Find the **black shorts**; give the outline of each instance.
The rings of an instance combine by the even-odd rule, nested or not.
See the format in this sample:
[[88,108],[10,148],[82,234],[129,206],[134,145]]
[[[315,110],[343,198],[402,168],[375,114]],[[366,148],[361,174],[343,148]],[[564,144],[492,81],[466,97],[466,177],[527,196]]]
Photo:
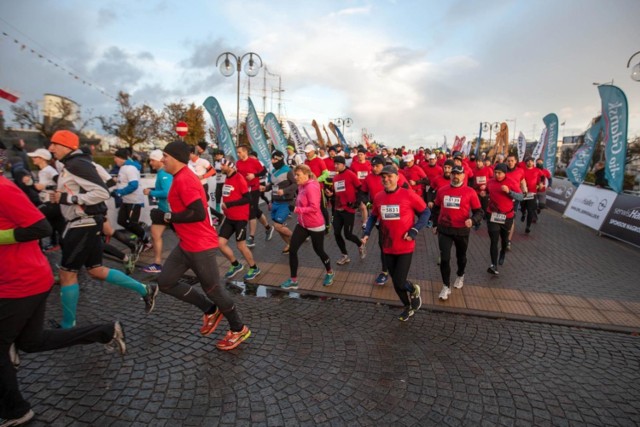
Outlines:
[[225,217],[221,223],[218,228],[218,233],[219,237],[229,240],[234,233],[236,236],[236,242],[242,241],[246,240],[247,232],[246,234],[247,221],[240,220],[236,221],[234,220],[230,220]]
[[102,265],[103,243],[101,232],[101,225],[94,225],[85,227],[71,228],[65,231],[61,244],[62,248],[62,257],[60,267],[63,271],[78,272],[84,265],[88,270]]

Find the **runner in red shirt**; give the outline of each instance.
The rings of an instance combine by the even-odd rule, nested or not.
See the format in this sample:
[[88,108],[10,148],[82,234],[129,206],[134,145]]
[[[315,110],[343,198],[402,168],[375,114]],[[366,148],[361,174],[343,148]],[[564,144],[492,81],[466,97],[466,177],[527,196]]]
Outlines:
[[[218,236],[209,219],[206,198],[203,188],[198,179],[186,166],[189,160],[189,147],[184,141],[174,141],[165,146],[163,159],[166,171],[175,176],[167,198],[172,212],[164,214],[160,211],[152,211],[161,216],[165,222],[172,224],[179,239],[179,245],[172,250],[165,262],[163,270],[158,277],[158,283],[162,292],[200,308],[203,313],[203,325],[200,330],[201,335],[210,335],[217,327],[223,316],[229,321],[230,329],[223,339],[215,345],[219,350],[230,350],[236,347],[250,336],[251,332],[243,322],[231,298],[225,288],[220,282],[215,250],[218,246]],[[192,286],[179,280],[188,269],[192,269],[199,281],[205,294],[195,291]]]
[[430,154],[428,157],[428,162],[421,164],[421,166],[425,172],[425,174],[429,180],[430,183],[437,176],[443,176],[443,168],[437,164],[437,156],[434,154]]
[[463,154],[458,151],[453,153],[454,166],[459,166],[463,167],[465,180],[463,185],[468,185],[470,179],[472,179],[474,175],[473,172],[467,162],[463,161],[465,160]]
[[[362,241],[365,245],[374,226],[379,220],[382,237],[382,248],[395,290],[404,306],[404,311],[399,315],[399,320],[406,321],[421,307],[420,287],[411,283],[407,279],[415,246],[415,239],[420,229],[426,226],[430,215],[430,211],[423,199],[410,190],[398,186],[398,172],[396,168],[390,165],[384,167],[381,173],[385,191],[378,193],[375,197],[371,214],[366,226]],[[414,221],[417,215],[419,220]]]
[[523,200],[523,214],[521,220],[524,221],[526,211],[526,226],[525,233],[529,234],[531,230],[531,224],[537,222],[537,202],[536,195],[541,185],[541,181],[544,177],[542,170],[535,167],[534,160],[531,156],[525,157],[524,179],[529,191],[525,196]]
[[[523,194],[525,194],[528,192],[525,179],[524,181],[524,173],[523,169],[517,166],[517,159],[515,155],[509,155],[506,160],[507,168],[507,178],[513,180],[518,186],[519,184]],[[514,222],[510,231],[509,237],[509,241],[507,246],[507,250],[511,250],[511,242],[513,234],[515,230],[515,222]],[[514,211],[517,212],[520,202],[514,199]]]
[[[487,271],[491,274],[498,275],[497,265],[503,265],[505,258],[511,228],[515,214],[514,209],[514,200],[521,200],[523,196],[520,189],[520,186],[513,181],[506,178],[507,165],[503,163],[495,165],[494,178],[489,180],[486,186],[489,198],[487,210],[487,226],[490,239],[490,252],[491,264]],[[501,249],[498,258],[498,244],[501,239]]]
[[[367,151],[364,147],[358,149],[357,156],[352,162],[350,168],[357,176],[361,184],[362,184],[368,175],[371,174],[372,166],[368,158],[366,157]],[[361,214],[362,224],[363,230],[367,220],[368,214],[367,205],[363,202],[359,202],[358,208]]]
[[408,181],[411,188],[419,197],[424,198],[424,188],[429,182],[423,169],[415,163],[415,159],[413,154],[408,154],[402,157],[405,164],[404,170],[404,174]]
[[[487,212],[487,208],[489,199],[487,189],[487,184],[489,180],[493,177],[494,173],[492,168],[485,166],[482,159],[477,159],[476,164],[474,175],[473,184],[474,189],[477,193],[479,197],[483,211]],[[476,224],[475,228],[476,230],[480,227]]]
[[537,196],[538,206],[537,212],[539,215],[541,210],[546,208],[546,190],[551,181],[551,175],[549,170],[544,168],[544,160],[540,158],[536,160],[536,167],[542,171],[542,177],[538,188]]
[[433,208],[434,203],[438,189],[449,185],[451,178],[451,171],[454,165],[453,160],[448,159],[443,166],[443,174],[435,177],[430,182],[430,186],[427,192],[427,204],[430,209],[434,209]]
[[450,261],[452,244],[456,246],[457,269],[454,287],[458,289],[462,288],[464,283],[464,275],[467,261],[466,254],[469,241],[470,229],[474,224],[482,223],[483,213],[476,191],[465,185],[464,169],[461,165],[457,165],[452,168],[450,185],[438,189],[434,204],[433,223],[433,231],[437,232],[440,251],[440,267],[443,283],[443,287],[439,295],[440,300],[447,300],[451,292],[450,287]]
[[366,247],[353,233],[353,229],[355,217],[355,209],[357,206],[357,196],[361,185],[360,181],[356,175],[352,170],[346,168],[345,159],[341,156],[335,156],[334,161],[337,172],[333,179],[333,191],[335,203],[335,210],[333,220],[334,235],[337,243],[342,255],[340,259],[336,261],[336,265],[344,265],[350,262],[345,241],[342,235],[344,228],[344,237],[357,245],[360,254],[360,258],[364,259],[366,255]]
[[16,368],[19,364],[18,350],[34,353],[96,342],[109,343],[123,355],[126,351],[123,329],[119,322],[75,327],[70,329],[43,329],[47,299],[55,280],[48,261],[41,251],[38,240],[51,235],[52,229],[42,213],[32,204],[24,192],[5,177],[0,175],[0,193],[3,199],[0,205],[0,296],[0,355],[2,359],[0,373],[0,418],[9,425],[25,424],[36,415],[19,391]]

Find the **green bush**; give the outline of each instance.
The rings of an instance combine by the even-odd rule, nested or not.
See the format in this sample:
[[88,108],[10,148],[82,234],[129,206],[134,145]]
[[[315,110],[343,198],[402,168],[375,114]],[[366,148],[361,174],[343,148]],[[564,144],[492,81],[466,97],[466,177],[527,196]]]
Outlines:
[[108,170],[114,165],[113,155],[107,154],[97,154],[93,156],[93,161]]

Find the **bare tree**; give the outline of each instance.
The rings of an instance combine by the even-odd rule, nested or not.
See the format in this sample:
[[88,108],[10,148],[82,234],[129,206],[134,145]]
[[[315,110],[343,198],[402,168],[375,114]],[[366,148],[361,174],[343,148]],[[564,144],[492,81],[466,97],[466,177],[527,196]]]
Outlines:
[[158,135],[161,116],[154,111],[151,107],[145,104],[138,106],[134,106],[131,102],[129,93],[119,92],[117,101],[118,103],[118,112],[109,118],[103,117],[99,117],[103,128],[106,132],[119,138],[123,141],[133,150],[135,146],[141,143],[148,142],[153,139]]
[[21,105],[11,106],[11,110],[14,116],[14,122],[23,127],[33,128],[39,132],[45,139],[49,140],[54,133],[59,130],[72,130],[80,132],[93,121],[95,116],[83,121],[77,104],[70,100],[61,98],[54,103],[52,108],[56,110],[54,115],[44,115],[37,102],[29,101]]

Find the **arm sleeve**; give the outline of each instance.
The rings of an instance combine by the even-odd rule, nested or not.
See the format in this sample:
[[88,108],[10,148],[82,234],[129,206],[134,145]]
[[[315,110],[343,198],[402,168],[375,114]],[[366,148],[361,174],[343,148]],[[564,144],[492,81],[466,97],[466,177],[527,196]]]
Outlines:
[[377,214],[371,213],[367,221],[364,232],[364,236],[369,236],[371,232],[373,227],[376,223],[378,219],[376,215]]
[[43,219],[27,227],[14,229],[14,235],[16,242],[25,242],[33,240],[37,240],[51,235],[52,231],[52,227],[46,219]]
[[225,202],[225,204],[228,208],[231,207],[239,206],[250,203],[249,193],[247,192],[248,193],[243,193],[240,199],[233,201],[229,202]]
[[135,180],[137,181],[131,181],[123,188],[116,190],[117,194],[121,196],[127,195],[132,193],[136,190],[137,190],[139,183],[139,181]]
[[206,217],[206,213],[202,201],[199,199],[188,205],[184,211],[177,213],[172,213],[171,218],[171,223],[190,223],[194,222],[203,221]]
[[431,211],[428,207],[419,214],[418,219],[411,229],[409,230],[409,234],[414,240],[420,230],[426,226],[428,222],[431,215]]

